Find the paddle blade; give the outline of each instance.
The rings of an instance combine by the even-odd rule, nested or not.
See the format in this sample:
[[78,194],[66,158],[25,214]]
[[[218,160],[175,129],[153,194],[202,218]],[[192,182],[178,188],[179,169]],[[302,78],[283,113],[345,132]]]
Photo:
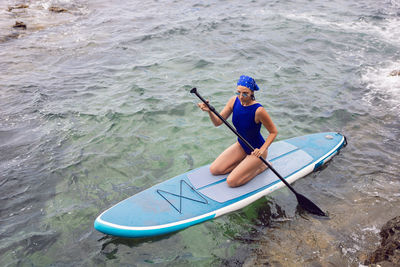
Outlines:
[[298,193],[296,193],[296,195],[299,205],[305,210],[315,215],[327,217],[326,213],[325,213],[316,205],[310,200],[304,196]]

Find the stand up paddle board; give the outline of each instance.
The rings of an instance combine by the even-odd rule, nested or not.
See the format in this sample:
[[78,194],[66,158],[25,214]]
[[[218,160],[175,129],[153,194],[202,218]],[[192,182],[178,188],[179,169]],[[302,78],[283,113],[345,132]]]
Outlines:
[[[242,208],[270,193],[285,186],[283,182],[269,169],[260,174],[244,185],[231,189],[226,182],[227,175],[213,176],[209,170],[209,164],[175,177],[153,186],[135,195],[124,200],[100,214],[94,222],[95,229],[106,234],[123,237],[144,237],[160,235],[180,230]],[[331,132],[326,132],[297,137],[272,143],[269,148],[267,159],[289,184],[317,169],[333,157],[346,143],[345,137],[339,133]]]

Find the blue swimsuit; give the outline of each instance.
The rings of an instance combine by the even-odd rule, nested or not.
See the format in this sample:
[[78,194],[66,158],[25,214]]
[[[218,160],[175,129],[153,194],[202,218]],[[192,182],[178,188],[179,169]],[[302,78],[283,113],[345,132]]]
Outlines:
[[[243,106],[238,98],[236,98],[233,108],[233,114],[232,121],[236,129],[242,137],[246,140],[255,148],[259,148],[263,145],[265,141],[260,132],[261,127],[261,123],[256,124],[255,119],[255,113],[258,108],[262,106],[262,105],[258,103],[248,106]],[[243,143],[238,137],[238,141],[246,153],[249,155],[252,153],[251,149],[247,147],[245,143]]]

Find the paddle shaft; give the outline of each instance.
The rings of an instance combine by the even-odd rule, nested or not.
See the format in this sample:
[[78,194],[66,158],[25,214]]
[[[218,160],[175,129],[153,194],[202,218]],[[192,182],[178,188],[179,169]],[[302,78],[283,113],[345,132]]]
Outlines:
[[[247,147],[254,151],[254,147],[245,139],[241,136],[233,126],[228,122],[217,112],[213,106],[212,106],[198,93],[196,88],[191,89],[191,93],[193,93],[203,102],[204,102],[211,111],[226,125],[228,126],[228,128],[238,136],[238,138],[245,143]],[[268,162],[261,156],[258,158],[272,170],[275,174],[291,191],[297,195],[298,193],[292,187]]]

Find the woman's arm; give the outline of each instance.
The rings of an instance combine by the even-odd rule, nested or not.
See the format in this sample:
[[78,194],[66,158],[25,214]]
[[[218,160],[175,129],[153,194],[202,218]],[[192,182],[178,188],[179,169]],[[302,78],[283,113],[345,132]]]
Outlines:
[[278,133],[277,129],[272,120],[267,112],[263,107],[259,107],[256,111],[255,120],[258,124],[260,121],[267,130],[268,130],[269,134],[265,142],[259,150],[255,149],[253,154],[258,157],[262,155],[265,152],[276,137]]
[[[207,111],[209,115],[211,120],[216,127],[222,124],[224,122],[221,120],[210,110],[209,109],[206,104],[202,103],[199,103],[198,105],[203,111]],[[231,114],[233,110],[233,105],[236,98],[237,97],[232,97],[227,103],[223,109],[220,113],[221,116],[225,119],[227,119]]]

